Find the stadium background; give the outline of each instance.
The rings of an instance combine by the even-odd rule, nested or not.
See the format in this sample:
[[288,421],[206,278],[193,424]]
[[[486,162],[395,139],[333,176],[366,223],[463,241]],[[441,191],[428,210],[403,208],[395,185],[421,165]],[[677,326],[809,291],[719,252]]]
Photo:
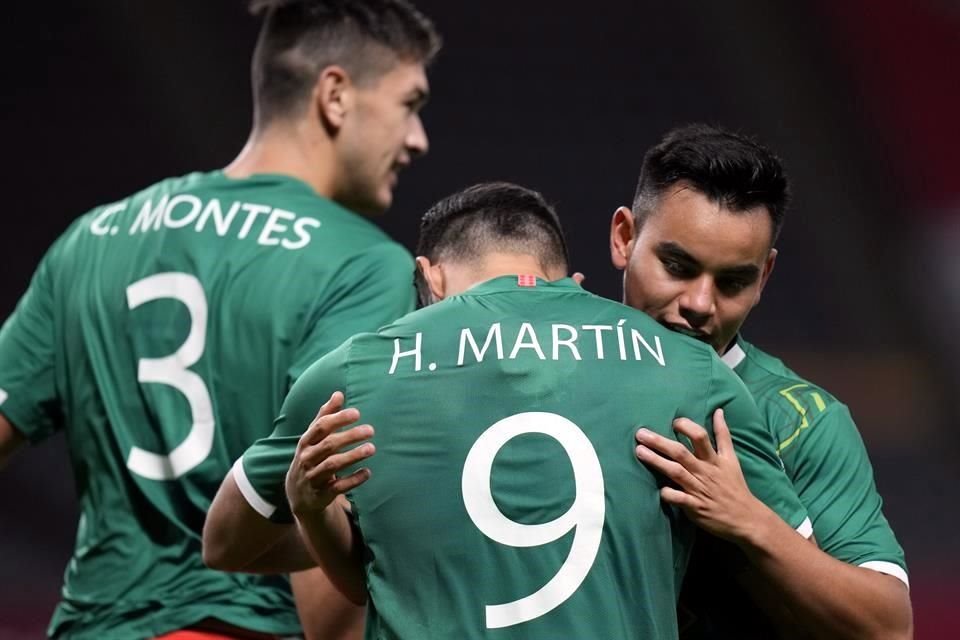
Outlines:
[[[960,342],[960,148],[960,4],[947,0],[768,3],[760,1],[655,3],[598,1],[582,4],[489,0],[471,3],[420,0],[445,35],[446,46],[430,77],[434,96],[424,115],[432,152],[402,176],[394,207],[380,223],[412,250],[418,217],[435,199],[476,181],[503,178],[542,190],[558,206],[570,236],[575,267],[587,274],[587,289],[616,298],[620,281],[607,260],[606,235],[610,213],[630,201],[643,150],[670,126],[701,119],[754,133],[782,155],[793,180],[796,199],[779,246],[781,253],[771,286],[748,326],[747,336],[831,390],[851,406],[872,455],[881,492],[910,564],[918,638],[960,637],[954,609],[960,600],[958,537]],[[247,68],[257,26],[239,0],[104,2],[61,1],[9,6],[2,30],[3,216],[0,232],[0,320],[12,311],[43,251],[74,217],[97,204],[117,199],[164,176],[224,166],[240,148],[250,120]],[[76,506],[62,437],[18,457],[0,477],[0,638],[39,637],[55,602],[76,526]]]

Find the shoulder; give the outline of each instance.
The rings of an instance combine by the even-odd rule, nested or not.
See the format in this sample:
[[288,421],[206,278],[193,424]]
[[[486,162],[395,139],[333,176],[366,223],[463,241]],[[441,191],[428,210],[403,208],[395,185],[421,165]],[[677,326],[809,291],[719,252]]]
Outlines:
[[774,432],[778,435],[782,447],[801,430],[808,429],[811,425],[833,419],[851,421],[848,408],[826,389],[793,371],[779,359],[746,342],[740,341],[745,354],[744,361],[734,369],[750,391]]

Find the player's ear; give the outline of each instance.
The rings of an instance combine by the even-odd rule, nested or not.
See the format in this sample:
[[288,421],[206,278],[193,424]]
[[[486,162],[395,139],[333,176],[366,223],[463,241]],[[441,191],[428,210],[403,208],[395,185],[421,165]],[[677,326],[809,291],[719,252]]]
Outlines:
[[337,65],[329,65],[322,70],[318,76],[311,95],[314,107],[319,118],[325,128],[334,133],[342,127],[347,114],[351,110],[354,97],[352,81],[346,70]]
[[445,278],[440,264],[433,264],[426,256],[418,256],[416,259],[417,268],[424,280],[434,301],[438,301],[444,299],[445,295]]
[[760,284],[753,304],[755,305],[760,301],[761,295],[773,271],[778,253],[777,249],[771,248],[765,262],[760,278]]
[[611,221],[610,232],[610,248],[612,264],[619,270],[625,269],[628,263],[636,237],[637,226],[631,210],[627,207],[621,206],[614,213]]

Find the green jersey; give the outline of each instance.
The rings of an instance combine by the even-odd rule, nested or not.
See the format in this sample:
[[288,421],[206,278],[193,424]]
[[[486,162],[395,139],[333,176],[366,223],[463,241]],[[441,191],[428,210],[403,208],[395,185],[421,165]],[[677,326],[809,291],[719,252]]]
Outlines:
[[[794,373],[779,360],[739,338],[721,359],[740,377],[752,394],[775,441],[786,472],[809,513],[818,547],[839,560],[894,576],[908,584],[904,553],[882,512],[882,501],[876,487],[868,455],[848,408],[825,390]],[[709,539],[696,554],[684,590],[684,602],[698,619],[683,638],[774,638],[776,634],[765,615],[731,579],[729,566],[718,566],[715,560],[732,554],[717,551],[718,542]]]
[[293,387],[277,420],[274,435],[253,445],[235,467],[234,476],[252,506],[273,520],[290,521],[283,484],[298,439],[332,391],[344,390],[347,403],[377,428],[371,479],[348,495],[367,550],[368,638],[459,638],[676,638],[675,606],[680,577],[684,570],[693,526],[675,510],[662,505],[658,490],[665,482],[635,459],[635,431],[643,425],[673,439],[672,419],[687,415],[704,424],[716,406],[725,406],[729,418],[754,428],[742,432],[739,444],[754,489],[791,522],[800,523],[806,515],[781,470],[756,408],[742,384],[706,345],[664,329],[645,314],[584,291],[570,279],[550,283],[527,276],[500,277],[405,317],[376,334],[358,335],[311,367]]
[[200,532],[211,500],[233,461],[254,441],[267,435],[288,389],[307,366],[358,331],[371,331],[413,309],[412,258],[370,223],[316,194],[307,184],[281,175],[262,175],[235,181],[216,171],[165,180],[125,200],[96,209],[78,219],[47,252],[19,306],[0,331],[0,412],[33,442],[63,428],[68,442],[81,510],[75,552],[66,570],[62,598],[48,632],[72,638],[147,638],[213,617],[240,627],[279,634],[299,631],[286,578],[221,573],[203,567]]

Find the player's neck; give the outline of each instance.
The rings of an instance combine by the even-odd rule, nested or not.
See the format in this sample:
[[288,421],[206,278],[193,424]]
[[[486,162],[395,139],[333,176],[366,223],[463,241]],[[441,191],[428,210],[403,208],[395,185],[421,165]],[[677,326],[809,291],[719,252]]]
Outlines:
[[484,257],[483,261],[476,269],[476,282],[481,282],[503,276],[524,275],[531,275],[541,279],[550,281],[562,278],[565,274],[555,270],[546,269],[537,258],[526,255],[507,253],[491,253]]
[[255,128],[241,152],[223,171],[228,177],[240,179],[259,174],[282,174],[296,178],[308,184],[318,193],[328,198],[332,196],[334,180],[332,149],[328,140],[319,140],[296,123],[284,123],[269,126],[262,129]]

